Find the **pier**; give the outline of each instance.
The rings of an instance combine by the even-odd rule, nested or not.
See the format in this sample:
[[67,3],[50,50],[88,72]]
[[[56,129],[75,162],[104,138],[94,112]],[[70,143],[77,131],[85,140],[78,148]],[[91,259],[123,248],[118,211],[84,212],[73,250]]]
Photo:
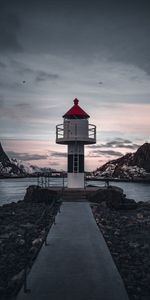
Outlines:
[[56,218],[56,223],[51,229],[47,238],[47,246],[44,244],[31,271],[27,279],[27,288],[28,292],[25,293],[23,287],[18,295],[17,300],[33,299],[40,300],[46,300],[50,299],[55,300],[122,300],[128,300],[128,296],[125,289],[123,282],[117,269],[102,235],[98,228],[92,213],[90,206],[85,197],[71,200],[66,192],[63,203],[61,207],[61,211]]

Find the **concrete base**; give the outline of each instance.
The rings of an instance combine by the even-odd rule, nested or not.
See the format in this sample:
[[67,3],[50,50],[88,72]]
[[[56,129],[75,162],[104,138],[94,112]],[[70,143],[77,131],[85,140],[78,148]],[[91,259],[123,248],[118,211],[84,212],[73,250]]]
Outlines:
[[84,184],[85,186],[84,179],[84,173],[68,173],[68,188],[83,188],[84,190]]

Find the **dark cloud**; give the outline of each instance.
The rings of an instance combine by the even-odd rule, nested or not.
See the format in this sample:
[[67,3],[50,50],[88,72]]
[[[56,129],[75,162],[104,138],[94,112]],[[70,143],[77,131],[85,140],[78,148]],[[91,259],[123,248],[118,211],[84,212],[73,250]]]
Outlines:
[[[66,55],[70,54],[72,58],[75,56],[82,56],[82,58],[91,58],[95,55],[100,58],[104,57],[108,60],[113,61],[117,61],[135,65],[143,69],[150,74],[150,64],[149,60],[150,46],[149,38],[150,26],[150,2],[145,0],[122,1],[116,0],[95,0],[94,2],[88,1],[66,1],[39,1],[31,0],[29,4],[27,1],[9,1],[5,0],[0,8],[0,39],[1,51],[9,50],[10,51],[24,51],[32,53],[48,53]],[[44,75],[39,78],[42,79]]]
[[4,68],[2,69],[6,68],[6,64],[2,62],[0,62],[0,68]]
[[134,143],[131,141],[127,139],[119,138],[117,138],[113,140],[106,143],[93,145],[89,146],[89,148],[98,148],[96,149],[105,148],[124,148],[133,149],[133,150],[138,148],[139,146],[139,145]]
[[24,63],[21,62],[13,59],[10,61],[10,64],[14,71],[20,75],[30,74],[34,74],[34,70],[30,67]]
[[17,12],[13,12],[13,9],[7,5],[7,0],[5,3],[3,2],[0,3],[0,51],[5,53],[6,52],[18,52],[22,51],[22,47],[18,39],[18,35],[21,25],[20,18],[19,20],[19,15],[17,15]]
[[17,103],[19,104],[15,104],[15,108],[16,107],[20,109],[24,109],[22,110],[26,109],[30,109],[31,108],[31,104],[27,103]]
[[35,79],[37,83],[38,82],[49,80],[58,79],[59,77],[59,75],[58,74],[54,74],[48,73],[44,71],[37,71],[37,74]]
[[59,78],[59,75],[57,74],[52,73],[41,70],[37,70],[33,69],[29,66],[26,64],[16,60],[11,60],[11,65],[14,71],[20,75],[28,78],[29,75],[31,75],[34,79],[36,82],[40,82],[50,80],[54,80]]
[[7,151],[7,153],[10,158],[14,158],[20,160],[26,161],[35,160],[41,160],[46,159],[49,157],[46,155],[33,154],[25,153],[20,153],[12,151]]
[[57,157],[67,157],[67,153],[59,152],[55,151],[51,151],[49,152],[50,156]]
[[4,100],[3,96],[0,95],[0,108],[2,109],[4,105]]
[[123,155],[122,153],[117,151],[111,150],[94,150],[88,153],[90,154],[87,156],[92,157],[96,157],[105,156],[103,155],[108,156],[115,156],[119,157]]
[[10,102],[6,103],[7,102],[2,99],[4,98],[0,98],[0,106],[1,108],[0,112],[0,116],[3,120],[5,118],[9,120],[11,119],[14,120],[23,120],[31,117],[33,113],[34,110],[32,104],[24,102],[22,103],[14,103],[12,106]]
[[121,148],[126,148],[135,150],[137,149],[139,149],[137,148],[141,146],[137,144],[127,145],[123,145],[121,144],[116,147]]

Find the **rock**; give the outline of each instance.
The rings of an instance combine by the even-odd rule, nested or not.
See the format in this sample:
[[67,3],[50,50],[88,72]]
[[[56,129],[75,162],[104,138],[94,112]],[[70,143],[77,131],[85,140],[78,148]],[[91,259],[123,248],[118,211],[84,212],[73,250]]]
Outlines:
[[18,287],[19,289],[21,283],[23,282],[24,276],[24,269],[19,272],[19,273],[12,277],[12,278],[9,282],[8,284],[7,291],[11,292],[9,293],[13,292],[13,293],[18,290]]
[[5,293],[6,289],[4,287],[0,286],[0,296],[3,296]]
[[31,229],[35,226],[34,225],[28,222],[29,223],[23,224],[21,224],[21,228],[28,229],[26,230]]
[[[45,202],[45,197],[37,201],[34,197],[21,202],[13,203],[8,204],[0,207],[0,224],[1,222],[0,231],[0,267],[1,271],[0,280],[0,299],[12,299],[16,294],[21,286],[22,282],[22,274],[23,270],[28,263],[29,268],[32,266],[38,253],[45,238],[45,234],[52,224],[52,218],[54,214],[58,208],[58,202],[54,203],[54,206],[50,206],[52,198],[51,196],[52,194],[50,190],[50,197],[47,189],[46,194],[47,192],[46,201],[48,202],[48,206]],[[30,196],[33,196],[32,191]],[[42,198],[43,196],[43,190],[42,192]]]
[[11,234],[9,233],[4,234],[0,235],[0,239],[2,240],[9,239]]
[[47,204],[50,204],[53,200],[57,200],[58,198],[58,193],[56,191],[44,188],[42,188],[38,186],[32,185],[27,188],[26,193],[24,197],[24,201],[33,202],[43,202]]
[[24,269],[22,270],[17,274],[12,277],[11,281],[13,281],[14,282],[22,279],[24,275]]
[[120,230],[116,230],[114,233],[115,236],[119,236],[120,234]]
[[139,213],[137,213],[137,218],[139,219],[143,219],[143,214]]
[[38,245],[42,243],[42,239],[40,238],[38,238],[32,241],[32,245],[34,246]]
[[136,242],[129,242],[129,246],[132,248],[136,248],[140,246],[140,244]]
[[[105,239],[115,263],[124,282],[130,299],[135,300],[146,300],[150,299],[150,290],[149,286],[150,278],[149,270],[150,266],[150,241],[149,237],[150,223],[150,210],[146,204],[141,202],[138,207],[134,200],[126,199],[120,200],[122,199],[118,199],[119,205],[116,204],[116,200],[110,197],[108,201],[110,208],[106,208],[97,202],[98,204],[94,209],[94,214],[97,220],[97,223]],[[138,208],[134,211],[125,209],[128,207],[133,206]],[[125,210],[121,210],[123,205]],[[113,207],[118,207],[116,208],[112,208]]]
[[23,239],[19,239],[17,242],[18,245],[23,246],[25,244],[25,240]]
[[89,199],[90,202],[94,202],[99,203],[102,207],[106,208],[107,207],[111,209],[120,210],[126,210],[135,209],[137,208],[137,204],[134,200],[130,199],[127,199],[125,195],[124,194],[122,189],[114,186],[110,186],[107,188],[101,188],[91,195]]
[[131,199],[129,199],[125,198],[121,205],[120,209],[127,210],[136,209],[137,208],[137,204],[135,200]]

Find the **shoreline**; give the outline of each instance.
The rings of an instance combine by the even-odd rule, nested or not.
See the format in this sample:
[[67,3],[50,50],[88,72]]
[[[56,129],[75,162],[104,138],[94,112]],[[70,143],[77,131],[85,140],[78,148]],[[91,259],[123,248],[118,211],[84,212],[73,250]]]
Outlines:
[[[126,198],[121,188],[114,187],[100,188],[89,194],[87,198],[91,205],[91,208],[97,224],[102,233],[115,263],[123,280],[128,293],[131,300],[150,300],[150,295],[149,281],[150,277],[150,239],[149,235],[150,227],[150,203],[141,202],[137,203],[133,200]],[[3,300],[8,299],[13,300],[16,295],[23,284],[25,276],[25,272],[31,268],[44,242],[46,243],[46,236],[55,220],[55,215],[59,212],[60,202],[60,195],[53,190],[43,189],[36,186],[32,186],[27,189],[24,199],[15,203],[6,204],[0,207],[0,219],[1,223],[0,232],[0,249],[1,253],[0,260],[1,269],[0,286],[0,298]]]
[[[90,181],[96,181],[94,182],[98,181],[107,182],[105,181],[114,182],[121,182],[138,183],[150,183],[150,179],[142,178],[143,179],[139,178],[133,179],[131,181],[131,179],[111,178],[86,178],[85,182]],[[17,179],[34,178],[38,178],[38,176],[36,175],[29,175],[27,176],[0,176],[0,180],[7,179]],[[62,177],[54,176],[49,176],[49,178],[54,178],[63,179],[63,177]],[[66,178],[68,177],[64,177],[65,178]]]

